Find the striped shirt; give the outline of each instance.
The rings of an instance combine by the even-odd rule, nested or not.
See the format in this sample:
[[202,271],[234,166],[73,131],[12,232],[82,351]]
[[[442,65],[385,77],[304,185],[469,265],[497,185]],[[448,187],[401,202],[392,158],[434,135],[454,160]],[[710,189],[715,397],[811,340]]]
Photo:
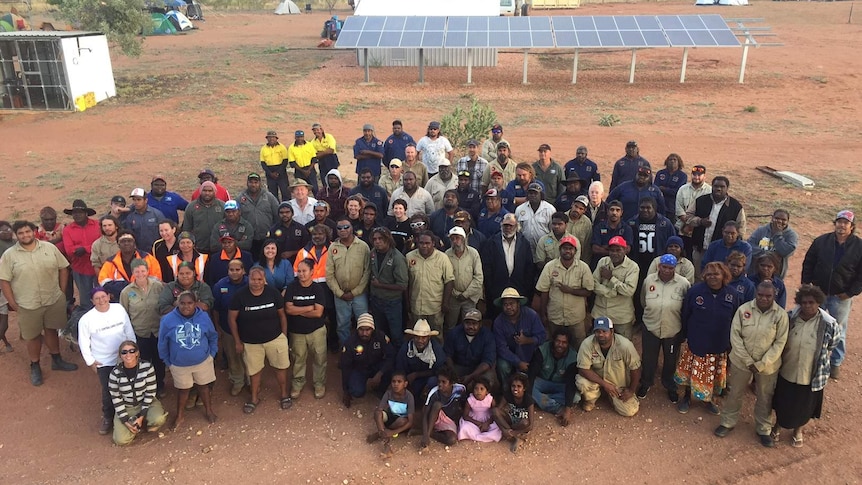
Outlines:
[[138,371],[133,381],[129,380],[121,362],[112,370],[108,380],[108,389],[118,418],[122,421],[129,421],[136,417],[128,417],[127,407],[141,406],[141,414],[145,416],[149,407],[154,401],[157,389],[155,371],[151,363],[141,360],[138,365]]

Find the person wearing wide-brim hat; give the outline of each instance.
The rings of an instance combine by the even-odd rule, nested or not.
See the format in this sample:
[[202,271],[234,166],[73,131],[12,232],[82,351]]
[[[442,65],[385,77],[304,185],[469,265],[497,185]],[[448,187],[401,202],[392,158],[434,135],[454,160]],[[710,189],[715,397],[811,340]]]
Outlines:
[[310,190],[316,190],[316,187],[310,185],[307,181],[297,178],[294,183],[290,187],[292,198],[288,201],[291,205],[294,211],[293,219],[303,226],[315,219],[313,210],[314,206],[317,202],[316,198],[309,196]]
[[497,369],[500,382],[507,382],[511,374],[516,371],[527,372],[533,354],[537,347],[545,341],[547,334],[538,313],[526,305],[528,299],[519,293],[517,289],[510,287],[504,289],[500,297],[494,300],[494,304],[502,308],[502,312],[494,321],[493,328],[497,349]]
[[66,254],[70,262],[73,280],[78,289],[80,306],[85,310],[90,310],[93,306],[88,296],[91,289],[97,285],[96,272],[90,260],[92,244],[101,237],[100,223],[90,217],[96,216],[96,211],[88,206],[83,200],[77,199],[72,202],[72,207],[63,211],[66,215],[72,215],[73,223],[65,225],[62,232],[61,250]]
[[413,337],[406,341],[397,352],[395,363],[395,370],[406,372],[410,391],[418,398],[425,391],[437,385],[437,371],[445,365],[446,357],[442,343],[437,339],[430,338],[439,334],[437,330],[432,330],[428,321],[424,319],[418,319],[412,329],[405,330],[405,334]]

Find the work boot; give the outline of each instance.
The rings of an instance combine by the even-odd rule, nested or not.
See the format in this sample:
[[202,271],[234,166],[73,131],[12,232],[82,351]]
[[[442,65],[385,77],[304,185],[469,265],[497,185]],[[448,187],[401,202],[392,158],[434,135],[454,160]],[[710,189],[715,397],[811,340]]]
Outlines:
[[836,366],[832,365],[830,369],[830,378],[834,380],[839,380],[840,370],[840,366]]
[[52,370],[67,371],[74,371],[78,369],[77,365],[63,360],[60,354],[51,354],[52,360]]
[[39,362],[31,362],[30,372],[31,384],[34,386],[41,386],[43,382],[42,374]]
[[105,417],[103,417],[98,431],[100,435],[107,435],[111,430],[113,426],[112,420]]

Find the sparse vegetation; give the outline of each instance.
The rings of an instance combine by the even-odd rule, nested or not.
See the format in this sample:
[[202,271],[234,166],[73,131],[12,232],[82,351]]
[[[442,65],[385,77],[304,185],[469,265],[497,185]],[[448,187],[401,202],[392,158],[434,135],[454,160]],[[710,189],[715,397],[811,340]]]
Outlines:
[[466,108],[457,105],[454,110],[441,118],[441,132],[448,138],[456,153],[462,153],[468,140],[473,139],[480,140],[486,137],[491,128],[497,121],[497,114],[489,105],[479,102],[475,95],[461,95],[461,99],[470,99],[470,106]]
[[607,114],[601,116],[598,123],[600,126],[609,127],[622,123],[620,119],[617,115],[613,114]]
[[756,106],[752,105],[749,105],[743,108],[743,110],[744,112],[753,113],[757,112],[758,108]]

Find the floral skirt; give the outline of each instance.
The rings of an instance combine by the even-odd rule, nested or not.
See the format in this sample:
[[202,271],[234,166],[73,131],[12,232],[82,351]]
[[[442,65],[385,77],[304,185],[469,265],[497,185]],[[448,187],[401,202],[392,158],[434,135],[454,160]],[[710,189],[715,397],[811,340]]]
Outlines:
[[711,402],[713,395],[718,395],[725,389],[727,378],[727,353],[715,354],[707,354],[701,357],[692,353],[687,344],[683,344],[680,356],[674,377],[675,382],[681,386],[690,386],[692,394],[696,399],[705,402]]

